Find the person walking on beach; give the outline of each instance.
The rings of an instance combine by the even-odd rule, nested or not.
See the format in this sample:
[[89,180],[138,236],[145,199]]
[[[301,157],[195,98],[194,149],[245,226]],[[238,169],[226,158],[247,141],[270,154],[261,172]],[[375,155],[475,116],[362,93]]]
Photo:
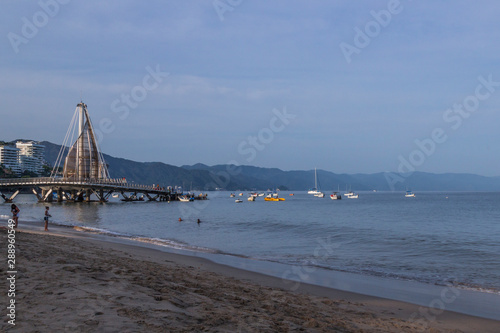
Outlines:
[[44,230],[47,231],[48,231],[48,225],[49,217],[51,217],[51,215],[49,213],[49,207],[47,206],[45,207],[46,211],[45,209],[45,214],[44,218],[45,226]]
[[11,211],[13,215],[13,219],[15,223],[14,224],[14,228],[17,228],[18,224],[18,220],[20,209],[14,204],[12,204],[11,207]]

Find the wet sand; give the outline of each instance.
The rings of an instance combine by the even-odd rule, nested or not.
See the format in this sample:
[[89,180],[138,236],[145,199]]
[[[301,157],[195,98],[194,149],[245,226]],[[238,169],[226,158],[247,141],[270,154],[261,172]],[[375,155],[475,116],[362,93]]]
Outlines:
[[[14,327],[7,323],[5,307],[8,301],[6,291],[1,294],[2,321],[0,331],[41,332],[69,331],[74,332],[289,332],[297,331],[318,332],[498,332],[500,322],[452,312],[444,312],[407,303],[288,281],[215,263],[202,258],[163,252],[151,248],[107,241],[105,237],[78,232],[68,228],[52,227],[49,232],[44,232],[42,227],[24,227],[20,225],[16,238],[17,253],[16,257],[17,271],[16,291],[17,319]],[[3,263],[7,252],[7,232],[4,228],[0,232]],[[3,276],[7,274],[6,263],[0,269]]]

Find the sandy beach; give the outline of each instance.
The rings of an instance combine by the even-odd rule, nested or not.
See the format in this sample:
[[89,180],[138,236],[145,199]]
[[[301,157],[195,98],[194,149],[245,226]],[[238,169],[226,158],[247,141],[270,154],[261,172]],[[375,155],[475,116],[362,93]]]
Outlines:
[[[286,290],[297,284],[277,278],[214,263],[205,259],[160,251],[145,247],[106,241],[104,238],[62,227],[51,227],[48,233],[37,227],[24,228],[21,224],[16,235],[16,263],[17,267],[16,294],[16,326],[9,325],[6,318],[7,292],[2,292],[1,299],[3,314],[0,331],[25,332],[290,332],[298,331],[315,332],[498,332],[500,322],[446,311],[433,316],[434,310],[411,304],[336,290],[302,283],[296,291]],[[7,252],[7,229],[0,229],[3,259]],[[4,263],[0,268],[3,276],[8,273]]]

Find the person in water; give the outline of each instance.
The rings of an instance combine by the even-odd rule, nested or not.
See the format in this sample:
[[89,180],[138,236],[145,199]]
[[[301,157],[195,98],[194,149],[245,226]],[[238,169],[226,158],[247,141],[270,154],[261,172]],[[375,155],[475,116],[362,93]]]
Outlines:
[[200,224],[201,223],[200,219],[197,219],[197,223]]
[[179,217],[178,221],[181,222],[183,221],[182,218]]
[[18,220],[20,209],[14,204],[12,204],[11,207],[11,211],[13,215],[14,224],[14,228],[17,228],[18,224]]

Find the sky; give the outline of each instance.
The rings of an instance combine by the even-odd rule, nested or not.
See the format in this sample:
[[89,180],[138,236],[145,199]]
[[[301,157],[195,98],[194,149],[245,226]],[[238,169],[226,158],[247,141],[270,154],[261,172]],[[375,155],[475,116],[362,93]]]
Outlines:
[[4,0],[0,16],[0,140],[31,139],[62,144],[77,104],[82,100],[86,103],[103,152],[110,155],[144,162],[158,161],[177,166],[201,163],[210,165],[231,163],[294,170],[322,169],[338,173],[364,173],[417,171],[437,173],[471,173],[488,176],[500,176],[500,112],[500,26],[498,1],[380,1],[260,0],[106,1],[48,0],[32,1]]

